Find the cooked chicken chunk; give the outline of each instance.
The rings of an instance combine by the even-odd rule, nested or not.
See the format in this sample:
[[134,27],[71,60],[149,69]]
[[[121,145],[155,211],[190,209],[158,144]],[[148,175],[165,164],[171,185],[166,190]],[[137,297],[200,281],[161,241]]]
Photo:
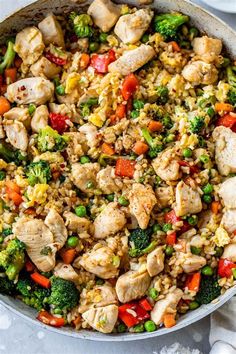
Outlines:
[[25,217],[23,217],[18,219],[13,228],[13,233],[18,239],[26,244],[26,250],[28,255],[32,261],[40,271],[47,272],[52,270],[55,266],[55,254],[57,249],[53,244],[54,241],[52,233],[42,220],[36,219],[32,219]]
[[133,13],[124,15],[120,17],[114,29],[115,34],[120,38],[122,42],[127,43],[134,43],[140,40],[140,39],[144,33],[148,28],[151,22],[153,16],[153,12],[151,9],[147,8],[145,9],[140,9]]
[[155,53],[154,49],[151,46],[142,44],[142,45],[137,48],[130,50],[126,51],[122,56],[115,61],[109,65],[109,72],[118,72],[122,75],[127,75],[132,72],[134,72],[140,68],[154,57]]
[[45,224],[49,229],[52,233],[54,237],[54,242],[55,244],[58,248],[59,249],[63,247],[67,239],[68,234],[63,220],[59,213],[53,209],[50,209],[45,219]]
[[117,177],[115,175],[115,170],[113,167],[109,166],[105,168],[100,170],[97,175],[97,178],[98,188],[100,188],[104,194],[108,194],[112,193],[117,192],[121,189],[122,185],[122,183],[116,182]]
[[92,289],[88,289],[84,288],[81,293],[80,296],[80,301],[79,312],[82,313],[86,311],[90,308],[94,308],[106,306],[112,304],[117,304],[118,301],[117,298],[115,290],[112,286],[108,285],[110,283],[102,285],[97,285]]
[[50,100],[53,94],[54,90],[54,86],[52,82],[43,78],[39,77],[34,77],[32,78],[28,78],[20,80],[12,84],[8,85],[7,90],[7,96],[10,102],[15,102],[19,104],[26,104],[33,103],[37,105],[43,104]]
[[218,169],[221,175],[226,176],[230,173],[232,173],[236,172],[236,157],[235,153],[236,145],[236,133],[232,132],[232,130],[223,126],[219,126],[214,129],[212,136],[215,143],[215,158]]
[[48,109],[46,105],[41,105],[36,108],[36,109],[31,120],[31,125],[32,131],[38,133],[40,130],[41,129],[48,125],[48,120],[49,114]]
[[220,54],[222,50],[222,42],[220,39],[216,39],[205,36],[201,36],[203,37],[198,37],[193,40],[192,42],[193,50],[197,56],[198,55],[204,61],[208,62],[208,63],[212,62],[217,59]]
[[82,314],[83,319],[93,328],[98,331],[104,333],[111,333],[117,321],[118,317],[118,306],[116,305],[108,305],[108,306],[91,309],[88,310]]
[[164,268],[164,260],[165,256],[163,250],[164,249],[160,246],[155,249],[155,250],[148,254],[147,259],[147,270],[149,274],[151,277],[155,276],[161,272]]
[[94,222],[94,237],[98,239],[106,238],[107,237],[115,234],[123,228],[126,223],[126,220],[124,212],[120,210],[117,203],[109,203],[95,219]]
[[187,214],[192,214],[199,213],[202,209],[202,205],[201,198],[199,192],[195,190],[188,185],[187,185],[183,181],[179,182],[176,188],[176,204],[175,211],[177,216],[183,216]]
[[71,281],[75,283],[78,283],[80,279],[80,277],[79,275],[70,264],[65,264],[61,262],[59,262],[55,267],[53,271],[54,276],[59,277],[63,279]]
[[134,216],[135,216],[141,229],[146,229],[148,225],[150,218],[150,216],[151,212],[157,201],[157,200],[151,186],[149,185],[145,186],[142,184],[138,183],[134,183],[130,192],[129,193],[128,198],[130,203],[129,205],[130,213]]
[[43,42],[43,40],[42,33],[35,27],[28,27],[26,28],[25,28],[16,35],[15,45],[14,48],[17,53],[22,60],[25,65],[31,65],[37,61],[42,54],[44,50],[45,46]]
[[153,160],[152,165],[157,175],[162,179],[166,181],[171,181],[178,180],[181,176],[180,166],[178,162],[178,157],[177,159],[175,149],[167,149],[160,153],[158,157]]
[[157,200],[157,204],[160,208],[164,208],[169,206],[173,203],[174,199],[174,194],[173,187],[169,186],[164,186],[166,187],[158,187],[155,192],[156,192]]
[[236,262],[236,243],[233,243],[226,245],[224,249],[223,256],[222,254],[222,258],[227,259],[233,262]]
[[142,271],[138,271],[130,270],[119,277],[116,283],[116,291],[118,298],[120,302],[125,303],[143,296],[150,285],[151,279],[147,271],[146,270]]
[[22,122],[27,129],[30,126],[30,122],[31,118],[29,113],[28,108],[18,107],[14,107],[4,114],[4,118],[8,120],[16,120]]
[[158,301],[156,303],[154,307],[151,312],[151,318],[153,322],[157,325],[160,325],[163,321],[164,315],[168,313],[172,313],[175,311],[178,304],[183,294],[182,290],[178,288],[171,293],[168,293],[166,297],[165,298]]
[[219,190],[219,194],[223,201],[226,208],[236,208],[236,177],[232,177],[224,181],[221,185]]
[[107,279],[116,277],[119,272],[119,263],[120,265],[119,257],[115,255],[111,249],[107,246],[104,246],[100,244],[96,244],[93,249],[88,252],[83,254],[82,258],[74,260],[74,267],[81,265],[84,269],[93,274],[94,274],[103,279]]
[[29,138],[25,127],[23,123],[18,121],[8,120],[4,120],[3,125],[4,129],[11,145],[17,149],[24,151],[26,151],[27,150]]
[[196,255],[191,254],[191,255],[184,257],[182,265],[182,267],[185,273],[190,273],[194,272],[198,270],[204,266],[206,265],[206,260],[204,257]]
[[83,134],[82,134],[78,132],[67,132],[69,133],[65,133],[65,135],[69,136],[70,139],[66,149],[67,155],[68,153],[68,158],[71,163],[74,163],[78,161],[81,156],[85,155],[85,151],[83,149],[83,144],[82,146],[81,142],[83,143],[84,138]]
[[227,210],[225,211],[221,220],[221,226],[229,233],[233,233],[236,229],[236,209],[230,209],[232,210]]
[[54,15],[48,15],[47,17],[38,24],[38,27],[42,33],[43,36],[43,40],[46,46],[52,43],[53,44],[59,47],[65,48],[64,36],[63,33],[61,26]]
[[89,7],[87,12],[92,18],[95,24],[104,32],[108,32],[114,26],[117,21],[119,17],[121,12],[120,7],[109,0],[94,0]]
[[[73,164],[72,165],[72,180],[75,185],[82,191],[85,193],[89,194],[93,194],[94,190],[96,186],[96,176],[100,168],[98,163],[87,163],[85,164],[75,163]],[[89,186],[92,185],[92,187]]]
[[39,60],[32,65],[31,64],[30,70],[34,77],[42,77],[50,79],[52,79],[61,72],[61,68],[62,67],[58,66],[47,59],[46,57],[42,56]]
[[200,85],[198,84],[209,85],[213,84],[217,81],[218,75],[218,71],[214,65],[212,64],[206,63],[203,61],[198,60],[198,61],[191,62],[187,64],[184,68],[182,72],[183,77],[194,85]]
[[90,237],[89,233],[91,232],[91,223],[88,219],[83,217],[79,217],[75,214],[71,212],[67,211],[62,215],[65,217],[66,221],[66,223],[65,223],[68,229],[69,230],[78,234],[80,238],[86,238]]
[[85,135],[87,141],[87,145],[92,148],[98,145],[99,141],[99,140],[97,136],[98,135],[97,128],[92,124],[88,123],[83,125],[79,128],[79,131]]

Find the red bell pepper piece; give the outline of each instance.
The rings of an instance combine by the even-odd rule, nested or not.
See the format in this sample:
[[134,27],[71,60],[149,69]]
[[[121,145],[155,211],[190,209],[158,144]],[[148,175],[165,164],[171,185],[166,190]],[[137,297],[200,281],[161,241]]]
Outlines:
[[63,66],[67,63],[67,59],[59,57],[60,56],[56,56],[50,52],[46,52],[45,55],[46,58],[50,61],[59,66]]
[[153,307],[146,298],[142,298],[144,299],[139,300],[139,304],[143,309],[147,311],[151,311]]
[[133,178],[135,167],[135,162],[127,159],[120,158],[116,161],[115,174],[118,176],[122,177],[126,177]]
[[233,262],[225,258],[221,258],[219,261],[218,266],[218,275],[221,277],[227,277],[227,278],[231,277],[232,273],[232,269],[235,268],[236,268],[236,263]]
[[132,72],[131,74],[127,75],[124,80],[122,85],[121,92],[124,99],[125,100],[127,101],[128,100],[132,97],[135,91],[137,90],[138,86],[139,83],[137,78],[136,77]]
[[33,281],[43,287],[48,289],[49,288],[51,287],[51,283],[49,279],[37,272],[35,272],[30,275]]
[[52,113],[52,111],[49,115],[49,119],[51,127],[55,130],[60,134],[62,134],[66,131],[69,126],[66,121],[69,121],[70,119],[67,115],[63,115],[58,113]]
[[190,224],[186,221],[184,219],[183,224],[184,225],[180,228],[179,233],[180,234],[181,234],[187,231],[191,228]]
[[101,73],[103,74],[108,72],[108,68],[109,64],[116,60],[116,56],[114,50],[110,49],[108,53],[104,54],[96,54],[92,55],[91,60],[91,65],[95,70],[97,73]]
[[177,237],[176,232],[173,232],[171,233],[166,236],[166,242],[168,245],[172,245],[172,246],[176,244]]
[[201,274],[202,273],[198,272],[190,275],[188,275],[185,286],[187,288],[191,291],[195,291],[197,292],[199,290],[201,278]]
[[118,315],[119,319],[123,321],[126,325],[127,327],[131,327],[137,324],[146,319],[150,318],[150,316],[147,311],[140,306],[137,302],[130,302],[132,303],[125,304],[120,306],[118,310]]
[[178,165],[185,167],[189,167],[190,170],[190,174],[194,174],[199,172],[199,167],[195,165],[191,165],[186,161],[181,160],[177,162],[180,164]]
[[166,213],[164,217],[165,223],[168,223],[175,224],[180,221],[181,221],[181,218],[177,216],[174,209]]
[[236,114],[232,115],[229,113],[221,117],[216,121],[216,126],[222,126],[230,128],[232,131],[236,132]]
[[61,327],[65,325],[65,321],[64,318],[59,318],[52,315],[46,311],[45,310],[41,310],[43,311],[40,311],[37,317],[37,319],[45,324],[55,327]]

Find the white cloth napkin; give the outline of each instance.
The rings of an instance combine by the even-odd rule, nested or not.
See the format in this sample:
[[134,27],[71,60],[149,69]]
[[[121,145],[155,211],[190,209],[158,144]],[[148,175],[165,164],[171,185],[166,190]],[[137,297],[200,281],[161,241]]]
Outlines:
[[210,335],[209,340],[212,347],[210,354],[236,354],[236,296],[235,296],[218,310],[211,315],[211,322]]

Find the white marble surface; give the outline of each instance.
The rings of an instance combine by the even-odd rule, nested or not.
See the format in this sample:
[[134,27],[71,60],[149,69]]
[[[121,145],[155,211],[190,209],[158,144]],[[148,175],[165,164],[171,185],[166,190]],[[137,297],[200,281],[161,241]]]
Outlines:
[[[208,337],[209,337],[209,318],[206,318],[184,329],[165,336],[143,341],[120,343],[107,343],[84,341],[55,334],[32,325],[26,321],[13,314],[0,305],[0,354],[78,354],[139,354],[159,354],[176,353],[183,354],[183,349],[175,350],[166,350],[161,348],[166,346],[169,347],[177,342],[184,346],[193,349],[198,349],[194,354],[199,354],[199,351],[204,354],[208,354],[210,349]],[[25,4],[29,4],[32,0],[0,0],[0,22],[6,14],[10,14]],[[199,0],[194,0],[194,2],[199,4],[213,12],[231,25],[236,29],[236,15],[232,15],[213,10],[206,6]]]

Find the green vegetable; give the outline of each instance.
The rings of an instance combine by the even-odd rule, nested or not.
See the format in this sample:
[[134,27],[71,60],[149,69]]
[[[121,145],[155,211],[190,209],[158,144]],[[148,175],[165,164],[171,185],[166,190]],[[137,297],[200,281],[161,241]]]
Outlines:
[[185,148],[182,153],[185,158],[190,158],[192,155],[192,150],[189,148]]
[[163,146],[158,138],[152,138],[152,137],[149,132],[147,128],[142,128],[142,134],[144,138],[148,144],[149,145],[149,149],[148,154],[150,158],[156,158],[161,151],[163,150]]
[[198,137],[198,143],[199,147],[203,147],[202,148],[206,147],[206,142],[203,137],[199,136]]
[[196,301],[191,301],[189,304],[189,308],[190,310],[194,310],[198,308],[199,307],[199,303]]
[[52,276],[51,281],[51,294],[48,300],[48,303],[62,310],[69,310],[76,306],[78,304],[79,298],[79,293],[75,285],[72,281],[67,280],[57,277]]
[[202,274],[204,274],[206,276],[212,276],[214,272],[212,268],[209,266],[204,266],[201,270]]
[[133,327],[133,331],[136,333],[139,333],[144,332],[144,325],[141,323]]
[[215,110],[211,107],[209,107],[206,112],[210,117],[211,118],[213,118],[215,115]]
[[34,113],[36,109],[36,106],[35,105],[31,103],[30,105],[29,103],[28,110],[29,114],[32,116]]
[[157,231],[161,231],[162,229],[162,227],[158,224],[154,224],[153,227],[153,232],[156,233]]
[[156,326],[154,322],[151,320],[149,320],[144,323],[144,327],[147,332],[152,332],[156,330]]
[[209,195],[205,194],[204,196],[203,194],[203,200],[206,204],[210,204],[212,201],[212,197]]
[[74,236],[72,236],[68,238],[67,241],[67,246],[70,247],[74,248],[78,245],[79,241],[78,237]]
[[228,83],[234,88],[236,88],[236,66],[228,66],[226,69]]
[[142,43],[147,43],[149,40],[149,36],[146,32],[142,37],[141,40]]
[[215,256],[217,257],[221,257],[224,251],[224,249],[225,248],[221,247],[216,246],[215,249]]
[[9,295],[15,295],[15,286],[14,282],[9,280],[8,277],[0,277],[0,294]]
[[221,288],[218,283],[217,278],[218,277],[212,276],[204,276],[204,274],[201,278],[200,286],[200,290],[198,292],[196,296],[196,301],[200,304],[207,304],[209,303],[219,296],[220,296],[221,292]]
[[66,147],[68,143],[69,139],[69,137],[65,135],[60,135],[57,131],[52,129],[50,126],[45,126],[47,127],[42,128],[39,133],[37,139],[37,146],[40,152],[44,152],[49,151],[53,152],[59,151],[63,151]]
[[172,230],[172,224],[170,223],[165,223],[162,227],[163,232],[168,232],[166,231]]
[[131,118],[134,119],[138,118],[140,114],[141,113],[137,110],[132,110],[130,113]]
[[169,39],[176,38],[177,34],[177,32],[180,26],[189,21],[189,17],[184,15],[180,13],[165,13],[167,14],[162,14],[154,16],[154,30],[159,33],[163,36],[165,40]]
[[29,279],[19,279],[16,286],[17,291],[23,296],[26,297],[30,297],[32,293],[33,284],[31,280]]
[[195,255],[199,255],[201,252],[201,248],[195,246],[191,246],[190,249],[191,249],[191,253]]
[[91,107],[92,107],[98,104],[98,98],[94,97],[93,99],[92,97],[87,100],[87,101],[80,104],[80,108],[82,116],[85,117],[89,115],[91,111]]
[[81,156],[80,159],[80,163],[82,164],[89,163],[90,162],[90,158],[87,156]]
[[3,181],[6,177],[6,172],[2,170],[0,172],[0,181]]
[[154,288],[150,288],[148,293],[149,297],[151,297],[154,301],[157,300],[158,296],[159,296],[159,292]]
[[208,183],[202,188],[203,193],[206,194],[211,194],[212,193],[214,189],[212,184]]
[[232,270],[233,278],[236,279],[236,268],[233,268]]
[[94,188],[94,182],[92,181],[88,181],[86,185],[87,190],[88,189],[90,189]]
[[195,116],[194,118],[190,120],[190,131],[193,133],[199,134],[203,128],[204,126],[205,128],[205,122],[203,117]]
[[27,157],[23,156],[20,150],[13,150],[7,145],[3,143],[0,143],[0,158],[1,158],[8,163],[10,162],[14,162],[17,165],[21,164],[26,158]]
[[117,329],[118,333],[122,333],[126,332],[126,326],[122,323],[118,325]]
[[134,100],[133,103],[133,107],[137,110],[139,110],[143,108],[144,106],[144,101],[140,100]]
[[39,286],[35,284],[28,279],[20,279],[17,284],[17,289],[19,293],[21,296],[21,300],[26,304],[38,310],[39,311],[44,308],[45,308],[47,302],[50,295],[50,289],[46,289]]
[[75,210],[76,215],[80,217],[85,217],[87,214],[86,207],[82,205],[80,205],[76,207]]
[[128,206],[129,204],[129,202],[126,197],[122,196],[121,195],[118,199],[118,203],[122,206]]
[[101,154],[98,159],[99,164],[104,167],[106,167],[108,164],[111,165],[113,161],[114,162],[120,157],[116,155],[109,156],[111,155],[103,154]]
[[158,96],[157,100],[159,104],[166,104],[168,102],[169,96],[169,91],[167,87],[165,86],[160,86],[156,87],[157,96]]
[[59,85],[57,86],[56,87],[56,93],[61,96],[65,95],[65,86],[63,85]]
[[3,60],[0,65],[0,74],[4,74],[3,73],[6,68],[10,68],[13,64],[15,57],[14,45],[13,41],[8,41],[8,44],[6,52],[3,58]]
[[25,248],[25,244],[17,239],[13,239],[8,242],[8,243],[5,249],[3,249],[0,253],[0,266],[4,268],[6,274],[9,280],[15,280],[20,272],[24,265],[25,259],[25,254],[24,252]]
[[198,219],[197,215],[193,215],[189,217],[188,216],[187,221],[188,223],[193,226],[197,225],[198,221]]
[[41,160],[36,162],[32,162],[27,166],[26,170],[26,174],[29,184],[32,186],[39,183],[42,184],[47,184],[50,180],[52,176],[51,175],[51,171],[50,166],[48,162],[43,160]]
[[[157,243],[156,241],[152,241],[147,247],[142,249],[138,248],[131,248],[129,251],[129,255],[132,257],[138,257],[142,255],[146,254],[150,252],[156,247]],[[143,231],[145,231],[144,229]]]
[[168,143],[173,142],[175,139],[176,138],[174,134],[171,133],[170,135],[169,133],[165,139],[165,142]]
[[167,129],[171,129],[173,125],[173,123],[171,119],[168,115],[166,115],[162,118],[162,122],[165,128]]
[[193,27],[192,26],[189,30],[189,39],[191,42],[194,38],[198,36],[199,32],[197,28]]
[[12,234],[13,233],[11,228],[5,228],[7,229],[3,229],[2,234],[5,238],[6,237]]
[[169,245],[168,244],[165,250],[165,252],[167,256],[171,256],[173,254],[174,250],[173,246]]
[[233,105],[234,106],[236,106],[236,91],[235,89],[231,89],[228,94],[228,99],[229,103]]
[[199,158],[200,162],[202,162],[204,164],[209,162],[210,160],[209,156],[205,155],[201,155]]
[[70,15],[70,18],[73,24],[73,28],[75,33],[77,36],[77,37],[82,38],[90,37],[93,35],[94,31],[92,27],[93,23],[92,19],[89,15],[85,14],[83,14],[79,15],[74,12],[73,11]]
[[114,201],[114,197],[115,197],[114,193],[112,194],[108,194],[106,197],[106,198],[109,202],[113,202]]
[[108,34],[104,32],[102,32],[101,34],[100,32],[99,39],[101,43],[107,43],[107,40]]
[[93,53],[93,52],[97,52],[100,46],[98,42],[90,42],[89,45],[89,51]]
[[150,236],[151,238],[152,230],[149,228],[144,230],[142,229],[138,228],[134,230],[133,230],[129,236],[129,242],[133,244],[135,249],[137,249],[141,250],[145,248],[149,245],[150,241]]

